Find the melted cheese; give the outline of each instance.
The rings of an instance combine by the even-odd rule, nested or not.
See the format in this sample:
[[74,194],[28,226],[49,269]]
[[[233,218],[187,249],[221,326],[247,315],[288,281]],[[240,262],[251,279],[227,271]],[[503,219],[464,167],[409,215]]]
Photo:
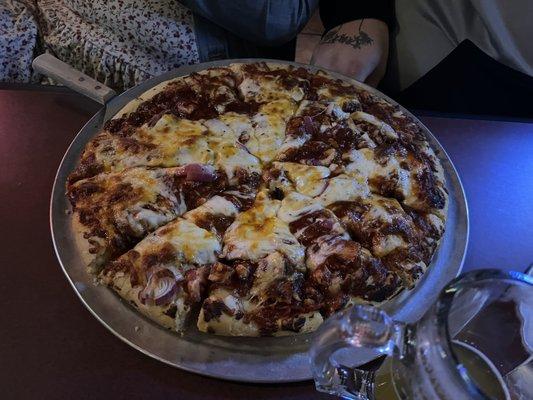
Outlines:
[[259,158],[264,162],[269,162],[276,156],[285,138],[285,122],[280,116],[274,115],[270,115],[259,113],[254,116],[252,120],[254,125],[254,130],[250,138],[246,143],[246,146],[250,152]]
[[289,150],[289,149],[296,148],[300,147],[308,141],[310,137],[310,135],[300,135],[295,137],[293,136],[286,136],[286,137],[282,145],[279,150],[278,154],[283,154]]
[[373,254],[378,257],[382,257],[395,250],[399,248],[404,248],[407,244],[400,236],[396,235],[387,235],[380,238],[372,247]]
[[297,105],[294,101],[285,99],[280,99],[261,105],[259,109],[259,113],[261,114],[279,117],[285,122],[289,120],[294,114],[297,108]]
[[197,121],[191,121],[184,119],[178,119],[170,115],[165,114],[160,119],[153,127],[144,126],[136,132],[140,139],[156,146],[156,156],[148,165],[172,166],[193,163],[213,164],[214,159],[214,154],[209,148],[206,138],[207,129],[203,124]]
[[250,295],[257,298],[260,301],[265,290],[277,279],[286,277],[285,268],[285,261],[283,255],[277,252],[275,252],[270,254],[259,262],[259,264],[255,272],[254,277],[253,285],[250,291]]
[[393,139],[398,139],[398,136],[394,129],[391,126],[375,117],[374,115],[370,114],[361,111],[357,111],[351,114],[351,118],[357,121],[361,121],[369,123],[377,127],[380,131],[382,133],[386,136]]
[[342,254],[344,250],[345,246],[345,241],[340,237],[324,236],[319,238],[316,245],[309,247],[307,254],[306,265],[309,270],[312,271],[314,270],[324,263],[329,256],[333,254]]
[[251,173],[261,173],[261,164],[259,160],[240,145],[235,145],[232,141],[222,138],[219,140],[210,140],[209,146],[215,155],[215,166],[224,170],[231,184],[235,183],[234,180],[235,174],[238,169],[243,169]]
[[345,170],[347,174],[365,179],[372,177],[376,170],[381,169],[381,166],[375,162],[373,149],[364,148],[357,150],[352,150],[349,154],[349,159],[351,162],[346,166]]
[[[412,186],[411,176],[411,172],[404,169],[400,166],[402,160],[392,156],[388,157],[386,164],[382,166],[375,161],[374,149],[361,149],[350,152],[349,157],[351,161],[346,167],[346,173],[359,179],[370,180],[374,178],[380,178],[389,179],[394,177],[395,181],[395,189],[404,197],[404,204],[411,206],[415,206],[420,202]],[[379,191],[380,187],[373,187],[372,190]]]
[[[401,236],[394,234],[390,234],[389,226],[397,221],[401,221],[404,226],[412,225],[412,223],[397,200],[383,197],[378,195],[373,195],[362,200],[362,204],[370,208],[363,214],[360,221],[363,227],[362,230],[368,232],[372,237],[371,243],[373,254],[377,256],[382,257],[399,248],[404,248],[409,245]],[[372,235],[373,229],[377,229],[378,235]],[[413,230],[416,228],[411,226]]]
[[[78,211],[87,207],[93,210],[94,204],[107,204],[106,208],[99,210],[103,213],[98,215],[98,210],[96,211],[102,225],[111,224],[107,227],[112,231],[128,229],[136,235],[141,236],[163,225],[186,211],[186,205],[181,197],[177,198],[169,185],[165,183],[165,177],[173,174],[176,169],[158,169],[133,168],[117,173],[103,174],[87,179],[79,181],[73,186],[74,190],[85,185],[90,182],[102,187],[103,191],[98,191],[76,203]],[[117,191],[122,192],[125,185],[128,191],[136,194],[118,202],[110,202],[109,198],[114,196]],[[157,197],[161,197],[166,200],[157,205]]]
[[[221,315],[215,318],[211,318],[206,322],[203,306],[199,314],[197,324],[198,329],[202,332],[212,332],[218,335],[235,336],[259,336],[259,329],[253,322],[245,323],[242,318],[238,319],[225,313],[221,313]],[[248,311],[250,304],[248,301],[236,297],[233,292],[223,288],[217,288],[210,293],[209,300],[214,301],[222,301],[234,314],[239,311],[242,312]]]
[[265,194],[259,194],[255,206],[244,212],[240,213],[224,235],[224,243],[223,256],[229,259],[239,259],[258,260],[276,251],[282,253],[295,265],[303,265],[305,250],[291,233],[287,224],[276,216],[281,204],[280,200],[269,200]]
[[330,176],[330,171],[328,168],[321,166],[310,166],[296,163],[286,162],[283,163],[275,162],[274,166],[287,172],[288,178],[294,183],[296,190],[302,194],[313,197],[319,195],[323,191],[327,184],[326,178]]
[[209,264],[216,262],[218,253],[221,251],[221,246],[214,234],[204,229],[197,227],[193,222],[179,218],[174,221],[159,229],[152,234],[148,236],[134,248],[141,254],[148,252],[155,247],[168,243],[174,248],[174,254],[176,261],[181,263],[202,265]]
[[200,206],[195,209],[185,213],[184,218],[194,222],[207,214],[221,215],[230,217],[235,216],[238,212],[237,207],[231,202],[222,197],[217,195],[211,198]]
[[339,104],[335,102],[328,102],[327,104],[326,113],[331,116],[338,120],[343,120],[347,119],[350,115],[350,114],[343,111],[342,109],[342,105]]
[[235,143],[238,139],[236,132],[226,123],[220,119],[209,119],[204,122],[205,126],[209,129],[210,136],[218,137]]
[[233,113],[227,113],[219,116],[220,121],[227,125],[234,133],[237,139],[242,135],[247,135],[249,136],[253,134],[253,127],[249,116],[241,114]]
[[299,219],[302,215],[323,209],[324,208],[316,199],[294,192],[293,192],[284,197],[281,203],[281,206],[278,212],[278,217],[286,223],[290,223]]
[[283,99],[289,99],[297,102],[303,99],[305,93],[302,88],[296,85],[290,88],[284,88],[277,79],[273,79],[269,77],[257,76],[251,77],[244,77],[238,88],[244,98],[248,101],[253,100],[261,103]]
[[364,180],[356,179],[347,175],[342,174],[330,179],[327,186],[321,195],[317,199],[325,206],[338,201],[351,201],[361,197],[366,197],[369,195],[370,191],[368,186]]
[[156,123],[154,126],[148,129],[152,134],[159,133],[165,133],[174,134],[178,136],[190,137],[193,136],[200,136],[204,134],[206,130],[205,126],[199,122],[178,118],[170,114],[164,114]]
[[244,78],[238,87],[239,91],[243,95],[245,99],[250,100],[248,99],[253,99],[260,96],[261,92],[261,88],[257,81],[253,79],[249,78]]

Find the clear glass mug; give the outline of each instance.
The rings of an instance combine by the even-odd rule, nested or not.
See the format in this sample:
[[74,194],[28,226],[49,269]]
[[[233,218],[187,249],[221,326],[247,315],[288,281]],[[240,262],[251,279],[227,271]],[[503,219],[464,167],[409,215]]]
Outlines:
[[310,351],[314,379],[318,390],[350,399],[437,399],[446,400],[479,399],[533,399],[533,278],[525,274],[495,270],[480,270],[467,273],[449,283],[421,320],[413,324],[405,324],[393,321],[385,312],[369,305],[357,305],[328,319],[319,330]]

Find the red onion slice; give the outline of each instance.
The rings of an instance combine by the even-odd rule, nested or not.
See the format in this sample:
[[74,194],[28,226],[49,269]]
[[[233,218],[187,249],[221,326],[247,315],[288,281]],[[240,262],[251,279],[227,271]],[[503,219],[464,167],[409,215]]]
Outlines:
[[175,278],[166,273],[163,274],[155,273],[150,278],[146,286],[139,294],[139,300],[144,304],[154,304],[158,306],[168,304],[173,298],[177,290],[177,283]]
[[191,181],[208,182],[213,182],[216,178],[216,173],[213,167],[208,165],[194,164],[190,164],[184,167],[186,175],[186,180]]
[[317,134],[318,132],[317,126],[315,124],[313,120],[310,116],[304,116],[303,119],[303,128],[305,133],[310,135],[313,136]]

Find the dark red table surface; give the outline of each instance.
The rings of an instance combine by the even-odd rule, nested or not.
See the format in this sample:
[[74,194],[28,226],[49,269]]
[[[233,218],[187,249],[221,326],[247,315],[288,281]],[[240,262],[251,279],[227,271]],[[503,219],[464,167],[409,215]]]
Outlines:
[[[0,297],[2,301],[0,315],[0,399],[219,399],[313,399],[330,397],[316,393],[311,382],[283,385],[263,385],[241,384],[201,377],[164,365],[134,350],[109,333],[82,305],[65,279],[53,252],[49,228],[49,200],[53,179],[60,160],[72,138],[99,106],[67,90],[0,90]],[[469,246],[464,270],[488,267],[523,270],[533,259],[533,123],[527,123],[435,117],[421,118],[443,144],[457,168],[464,184],[469,205],[471,229]]]

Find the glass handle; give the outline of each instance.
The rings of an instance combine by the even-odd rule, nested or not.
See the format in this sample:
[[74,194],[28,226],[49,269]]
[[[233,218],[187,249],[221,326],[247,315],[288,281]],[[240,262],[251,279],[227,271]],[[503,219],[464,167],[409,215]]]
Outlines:
[[333,315],[321,326],[310,350],[311,366],[317,390],[349,399],[364,400],[370,400],[374,399],[373,392],[374,374],[387,355],[391,355],[395,345],[400,339],[403,329],[402,325],[393,321],[385,312],[369,305],[357,305],[343,312]]

